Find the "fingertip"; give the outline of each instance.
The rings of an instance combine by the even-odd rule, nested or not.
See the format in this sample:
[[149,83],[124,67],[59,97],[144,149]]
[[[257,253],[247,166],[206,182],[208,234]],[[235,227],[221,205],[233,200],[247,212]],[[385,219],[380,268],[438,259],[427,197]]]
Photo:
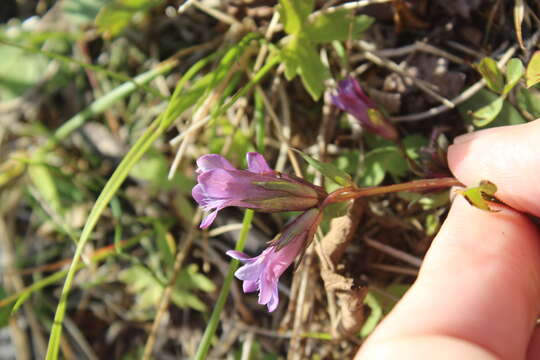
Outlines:
[[462,197],[457,197],[447,218],[424,260],[418,279],[405,296],[383,322],[368,341],[378,342],[404,336],[437,335],[463,339],[503,358],[523,358],[528,339],[540,307],[540,235],[534,225],[523,215],[510,209],[502,209],[494,214],[471,207]]
[[525,124],[490,129],[468,134],[464,137],[459,138],[448,148],[448,164],[453,174],[462,182],[467,185],[473,185],[483,180],[489,180],[498,186],[497,197],[517,210],[525,211],[540,217],[540,202],[535,199],[540,198],[540,189],[537,185],[537,178],[540,171],[540,154],[537,150],[540,139],[540,120]]

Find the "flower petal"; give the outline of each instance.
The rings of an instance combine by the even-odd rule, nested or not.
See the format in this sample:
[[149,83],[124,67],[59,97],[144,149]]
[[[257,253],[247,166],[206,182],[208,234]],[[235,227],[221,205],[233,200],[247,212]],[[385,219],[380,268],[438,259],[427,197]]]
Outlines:
[[225,254],[235,259],[239,260],[243,262],[251,262],[255,261],[255,258],[252,258],[244,253],[239,251],[233,250],[228,250]]
[[197,161],[198,168],[196,172],[200,173],[214,169],[218,169],[235,170],[234,166],[231,165],[223,156],[216,154],[208,154],[200,157]]
[[257,281],[252,281],[248,280],[243,282],[243,289],[244,293],[247,293],[256,291],[258,288]]
[[200,228],[203,229],[207,228],[212,224],[216,217],[219,210],[220,210],[219,208],[215,210],[207,215],[202,221],[200,225]]
[[279,301],[278,287],[276,286],[273,292],[269,302],[267,303],[267,307],[269,312],[273,312],[278,307]]
[[246,156],[247,156],[247,160],[248,170],[251,172],[258,173],[273,172],[273,169],[269,167],[269,166],[266,161],[262,155],[256,152],[248,152]]

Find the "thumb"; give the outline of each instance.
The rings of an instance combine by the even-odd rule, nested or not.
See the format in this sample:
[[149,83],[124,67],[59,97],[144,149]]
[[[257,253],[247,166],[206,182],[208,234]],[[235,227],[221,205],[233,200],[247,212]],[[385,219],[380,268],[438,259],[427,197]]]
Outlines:
[[497,185],[498,189],[496,196],[515,209],[535,215],[540,217],[540,188],[538,184],[540,176],[540,154],[538,150],[540,143],[540,119],[526,124],[494,128],[472,133],[456,138],[453,145],[449,147],[448,160],[450,168],[456,177],[466,185],[471,185],[487,179]]

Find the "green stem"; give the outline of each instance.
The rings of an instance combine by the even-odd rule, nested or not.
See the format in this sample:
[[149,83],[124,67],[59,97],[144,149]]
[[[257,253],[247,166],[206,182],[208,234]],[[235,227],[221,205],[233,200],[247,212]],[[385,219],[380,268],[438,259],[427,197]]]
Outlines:
[[[195,357],[195,360],[202,360],[206,359],[211,343],[220,321],[220,316],[226,302],[234,276],[234,274],[239,265],[239,260],[233,259],[230,264],[228,272],[225,278],[224,283],[221,289],[215,306],[212,312],[209,322],[207,326]],[[254,214],[253,210],[246,210],[243,221],[243,225],[235,250],[239,251],[243,251]]]

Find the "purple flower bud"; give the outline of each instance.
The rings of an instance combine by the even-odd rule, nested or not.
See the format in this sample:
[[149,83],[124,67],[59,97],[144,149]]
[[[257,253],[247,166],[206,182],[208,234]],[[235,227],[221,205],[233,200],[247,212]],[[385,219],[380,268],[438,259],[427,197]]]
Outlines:
[[355,117],[366,130],[370,131],[390,140],[396,140],[398,136],[397,130],[389,122],[376,107],[372,100],[364,93],[356,79],[349,76],[338,83],[337,94],[331,96],[333,104],[342,110],[347,112]]
[[[322,215],[321,210],[314,208],[305,212],[297,217],[286,226],[281,234],[277,237],[275,243],[267,248],[258,256],[251,258],[239,251],[229,250],[226,254],[245,263],[245,264],[234,273],[238,279],[243,280],[243,289],[245,293],[259,291],[259,296],[258,303],[262,305],[267,305],[269,313],[273,311],[277,308],[279,302],[278,287],[279,278],[283,273],[294,261],[297,256],[302,252],[312,239],[317,227],[320,222]],[[284,243],[281,249],[279,244]]]
[[192,189],[192,196],[205,211],[212,211],[203,220],[200,227],[207,228],[214,220],[219,210],[229,206],[235,206],[253,209],[263,212],[302,211],[316,206],[328,195],[323,189],[296,177],[279,173],[271,169],[260,154],[252,152],[247,154],[248,170],[237,170],[222,156],[215,154],[204,155],[197,160],[198,184]]

